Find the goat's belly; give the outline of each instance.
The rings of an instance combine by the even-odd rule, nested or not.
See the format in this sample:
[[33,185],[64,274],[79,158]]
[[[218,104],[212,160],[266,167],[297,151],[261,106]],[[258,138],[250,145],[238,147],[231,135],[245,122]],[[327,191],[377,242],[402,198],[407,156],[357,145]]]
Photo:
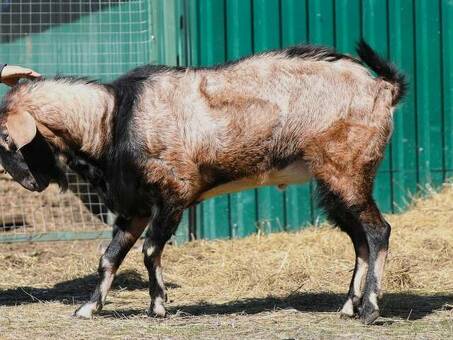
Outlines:
[[202,193],[197,201],[202,201],[213,197],[229,193],[237,192],[263,186],[277,186],[280,188],[284,188],[288,185],[293,184],[300,184],[306,182],[310,179],[311,175],[304,161],[297,161],[280,170],[272,170],[268,172],[260,174],[255,177],[245,178],[230,182],[220,185]]

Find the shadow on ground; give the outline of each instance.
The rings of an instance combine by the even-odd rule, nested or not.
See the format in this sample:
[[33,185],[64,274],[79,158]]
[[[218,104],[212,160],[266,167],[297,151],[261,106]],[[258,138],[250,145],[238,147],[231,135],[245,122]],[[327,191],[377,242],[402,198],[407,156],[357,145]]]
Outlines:
[[[75,302],[82,302],[88,300],[96,285],[98,278],[98,274],[91,274],[84,277],[58,283],[50,288],[39,288],[26,286],[3,290],[0,290],[0,306],[10,306],[40,302],[45,302],[54,301],[66,304],[72,304]],[[127,270],[118,274],[115,279],[112,286],[112,290],[125,290],[129,291],[138,290],[148,290],[148,281],[143,279],[139,273],[133,270]],[[180,286],[170,283],[165,284],[170,288],[177,288]]]
[[[256,314],[269,311],[281,309],[295,309],[301,312],[315,312],[319,313],[328,312],[338,312],[346,299],[346,294],[328,293],[317,292],[319,293],[301,293],[281,298],[267,297],[268,298],[247,299],[239,300],[231,303],[221,304],[213,304],[200,302],[199,304],[178,306],[169,306],[167,311],[171,314],[176,314],[186,316],[221,315],[236,314]],[[386,317],[393,317],[411,320],[415,320],[420,319],[437,311],[445,309],[453,303],[453,294],[420,295],[408,293],[391,293],[386,294],[381,304],[381,316]],[[102,315],[114,317],[120,316],[130,316],[143,314],[143,309],[128,309],[102,312]]]
[[[224,304],[217,304],[201,302],[198,304],[177,306],[173,303],[169,305],[168,311],[172,314],[197,316],[206,315],[221,315],[245,313],[252,314],[279,309],[287,309],[292,308],[302,312],[337,312],[345,300],[345,294],[316,292],[318,293],[299,293],[280,298],[272,297],[240,300]],[[97,282],[97,275],[93,274],[82,278],[61,282],[50,288],[19,287],[14,289],[0,290],[0,306],[10,306],[40,302],[55,301],[66,304],[74,304],[88,299]],[[443,294],[421,295],[410,293],[389,293],[384,296],[381,306],[381,315],[385,317],[396,317],[413,320],[422,318],[436,311],[444,309],[453,304],[453,294]],[[135,271],[124,271],[119,274],[115,280],[112,290],[148,290],[148,283]],[[144,309],[127,309],[101,312],[103,316],[112,317],[139,315],[144,313]],[[179,288],[177,284],[167,283],[167,287],[174,288]]]

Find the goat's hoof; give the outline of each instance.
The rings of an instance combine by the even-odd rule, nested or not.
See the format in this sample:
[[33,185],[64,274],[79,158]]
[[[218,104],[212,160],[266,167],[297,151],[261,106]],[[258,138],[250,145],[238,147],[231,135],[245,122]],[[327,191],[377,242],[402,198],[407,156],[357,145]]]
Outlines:
[[379,316],[379,310],[374,308],[374,306],[370,305],[364,305],[359,308],[359,316],[362,323],[366,325],[370,325],[374,323],[375,321]]
[[92,319],[93,315],[93,308],[92,304],[88,303],[86,303],[78,308],[73,314],[73,318],[74,317],[82,319]]
[[350,315],[352,314],[343,313],[345,312],[340,312],[340,319],[344,319],[343,320],[354,318],[355,316],[354,314]]
[[166,311],[163,305],[161,304],[156,304],[153,306],[151,306],[148,314],[153,317],[162,318],[166,317]]
[[349,297],[343,306],[340,312],[340,317],[341,319],[345,319],[354,317],[355,311],[354,305],[353,304],[353,300],[350,298]]
[[370,325],[374,323],[375,321],[379,316],[379,312],[380,311],[376,310],[370,313],[371,314],[363,315],[361,317],[361,321],[366,325]]

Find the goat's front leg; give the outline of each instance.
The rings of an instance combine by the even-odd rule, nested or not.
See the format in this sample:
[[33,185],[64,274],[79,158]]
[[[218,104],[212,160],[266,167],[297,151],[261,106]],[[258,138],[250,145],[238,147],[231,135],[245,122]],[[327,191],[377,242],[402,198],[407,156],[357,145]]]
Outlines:
[[118,269],[127,254],[136,241],[140,236],[145,228],[149,219],[140,217],[140,218],[125,219],[121,218],[116,220],[115,233],[113,238],[100,260],[98,272],[99,274],[99,280],[95,289],[89,301],[81,306],[75,311],[74,316],[82,318],[91,318],[93,313],[101,310],[105,302],[106,297]]
[[152,219],[146,233],[143,248],[144,258],[144,262],[149,274],[149,291],[151,300],[149,314],[159,317],[163,317],[167,314],[163,303],[166,299],[165,287],[162,274],[161,256],[165,245],[175,231],[181,219],[182,209],[178,210],[162,208],[155,208],[155,215]]

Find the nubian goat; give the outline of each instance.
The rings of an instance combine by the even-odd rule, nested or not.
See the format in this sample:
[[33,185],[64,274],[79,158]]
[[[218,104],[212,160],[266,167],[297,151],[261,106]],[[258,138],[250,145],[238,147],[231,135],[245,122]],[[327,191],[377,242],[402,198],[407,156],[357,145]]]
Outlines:
[[[75,316],[88,318],[102,308],[116,271],[130,249],[148,225],[143,248],[144,262],[149,274],[150,314],[165,316],[161,257],[164,246],[176,229],[184,209],[213,196],[259,186],[301,183],[313,177],[319,185],[320,204],[332,221],[350,236],[356,252],[355,267],[347,299],[341,312],[345,316],[358,315],[366,323],[372,323],[379,315],[378,301],[391,228],[379,211],[371,194],[376,171],[392,132],[392,113],[406,89],[404,77],[390,64],[382,59],[364,42],[360,42],[357,51],[361,60],[321,47],[301,46],[256,55],[222,66],[210,68],[178,68],[155,66],[140,67],[108,84],[66,77],[22,83],[5,95],[0,111],[0,156],[4,166],[14,179],[29,190],[42,191],[53,181],[65,185],[59,160],[63,157],[70,166],[87,177],[98,189],[108,207],[119,215],[114,236],[99,263],[99,282],[90,300],[75,311]],[[373,77],[362,62],[369,66],[378,76]]]

